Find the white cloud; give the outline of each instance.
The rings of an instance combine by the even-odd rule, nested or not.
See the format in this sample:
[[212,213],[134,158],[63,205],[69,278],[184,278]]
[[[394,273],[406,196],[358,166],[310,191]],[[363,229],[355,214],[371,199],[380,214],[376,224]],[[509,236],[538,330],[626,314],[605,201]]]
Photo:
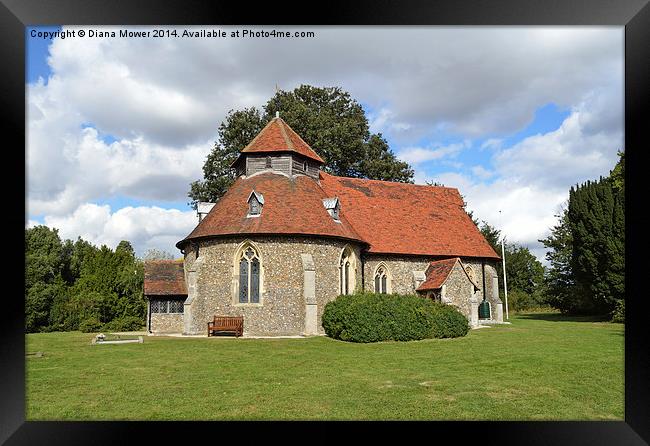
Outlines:
[[480,179],[484,180],[494,176],[495,172],[489,170],[480,165],[475,165],[477,166],[473,166],[471,170],[474,175]]
[[75,240],[78,236],[98,246],[105,244],[113,250],[122,239],[130,241],[137,254],[141,256],[148,248],[155,248],[179,255],[179,251],[174,245],[190,233],[199,221],[194,211],[183,212],[175,209],[165,209],[158,207],[124,207],[112,213],[110,206],[88,203],[80,206],[68,215],[58,216],[45,216],[45,226],[59,229],[59,234],[62,239],[70,239]]
[[[515,242],[527,247],[543,262],[546,251],[538,240],[546,237],[557,222],[557,215],[568,198],[568,190],[572,185],[607,175],[617,161],[617,153],[623,142],[622,126],[607,126],[602,123],[612,121],[607,104],[613,103],[603,98],[602,94],[588,94],[563,122],[557,130],[528,137],[508,149],[497,151],[493,157],[495,171],[488,171],[482,166],[473,166],[474,179],[456,172],[447,172],[435,175],[426,175],[422,169],[416,169],[416,182],[434,181],[449,187],[456,187],[465,198],[468,210],[474,211],[474,216],[500,229],[510,242]],[[488,184],[483,181],[493,177],[494,181]]]
[[485,141],[480,147],[482,149],[499,149],[502,147],[503,139],[499,138],[490,138]]
[[389,108],[382,108],[377,112],[368,112],[367,116],[369,123],[369,129],[371,133],[398,133],[408,131],[411,127],[411,125],[407,123],[394,121],[395,115]]
[[[459,153],[471,147],[467,142],[442,145],[431,144],[438,136],[453,133],[460,139],[487,139],[481,147],[495,151],[490,186],[452,172],[438,175],[436,180],[459,188],[479,217],[494,223],[498,208],[510,217],[506,232],[513,239],[532,243],[549,224],[553,207],[562,201],[570,184],[608,172],[622,143],[623,27],[505,27],[501,28],[385,27],[273,27],[283,29],[316,31],[314,39],[55,39],[49,60],[53,75],[48,81],[27,85],[27,165],[29,225],[36,222],[32,217],[44,215],[45,224],[58,224],[71,239],[79,235],[94,242],[114,244],[131,236],[140,247],[152,243],[161,249],[185,236],[193,224],[193,213],[143,207],[114,210],[91,203],[105,197],[122,196],[151,200],[185,201],[190,182],[202,177],[201,167],[217,136],[216,131],[229,109],[263,105],[277,85],[288,91],[303,83],[324,86],[340,86],[370,108],[370,131],[383,133],[402,147],[392,147],[400,158],[415,165],[417,183],[430,179],[421,164],[432,160],[449,167]],[[533,136],[503,151],[503,137],[528,125],[538,108],[550,102],[573,110],[558,131]],[[477,179],[488,178],[491,169],[475,165],[473,172]],[[99,135],[113,135],[117,140],[109,145]]]
[[397,153],[397,157],[402,160],[415,165],[428,161],[441,159],[447,157],[454,157],[462,150],[470,146],[470,141],[460,142],[444,146],[435,146],[431,148],[413,147],[407,147],[402,149]]
[[29,111],[28,124],[27,176],[28,184],[28,209],[31,215],[64,215],[72,211],[84,202],[111,196],[129,196],[142,199],[171,201],[186,200],[190,182],[201,177],[201,170],[204,160],[212,145],[210,140],[179,148],[158,145],[141,137],[133,139],[123,139],[107,144],[100,138],[97,129],[90,127],[82,128],[83,116],[66,108],[70,104],[60,99],[50,83],[46,86],[42,85],[31,86],[28,96]]
[[498,153],[494,159],[495,166],[501,176],[516,179],[519,183],[547,188],[568,190],[569,186],[591,179],[597,179],[599,175],[607,175],[614,166],[617,159],[616,152],[623,148],[623,129],[622,109],[619,109],[618,126],[608,126],[606,121],[617,121],[606,116],[611,114],[612,101],[603,100],[605,93],[601,95],[590,95],[574,109],[557,130],[528,137],[512,147]]

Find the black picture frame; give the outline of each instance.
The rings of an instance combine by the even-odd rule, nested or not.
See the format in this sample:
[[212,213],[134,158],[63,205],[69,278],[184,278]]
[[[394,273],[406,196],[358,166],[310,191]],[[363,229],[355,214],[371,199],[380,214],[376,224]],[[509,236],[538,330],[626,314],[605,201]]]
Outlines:
[[[536,445],[575,444],[647,444],[650,439],[650,364],[646,315],[650,313],[644,286],[644,264],[641,210],[647,188],[642,185],[644,123],[642,116],[649,116],[650,50],[650,7],[647,0],[576,0],[568,1],[518,0],[372,1],[309,3],[271,2],[260,3],[159,0],[0,0],[0,52],[2,64],[0,90],[0,112],[6,129],[4,155],[6,193],[4,198],[11,201],[10,210],[4,214],[5,227],[21,232],[25,226],[25,198],[16,193],[16,175],[25,174],[25,131],[25,28],[29,26],[71,24],[86,25],[220,24],[281,25],[523,25],[605,25],[625,27],[625,139],[627,163],[626,260],[627,318],[625,330],[625,421],[599,422],[465,422],[335,423],[313,422],[306,423],[142,422],[25,422],[25,362],[24,303],[18,278],[24,277],[24,266],[14,260],[25,246],[19,236],[8,233],[5,239],[7,266],[16,272],[5,275],[4,283],[13,285],[3,298],[2,339],[0,350],[0,441],[9,444],[123,444],[169,441],[176,432],[188,441],[197,435],[207,438],[247,438],[252,433],[285,441],[312,441],[345,427],[347,435],[340,434],[340,440],[352,439],[350,432],[368,436],[383,436],[398,432],[416,440],[417,435],[453,442],[461,440],[483,444],[521,444]],[[8,144],[6,136],[13,138],[14,144]]]

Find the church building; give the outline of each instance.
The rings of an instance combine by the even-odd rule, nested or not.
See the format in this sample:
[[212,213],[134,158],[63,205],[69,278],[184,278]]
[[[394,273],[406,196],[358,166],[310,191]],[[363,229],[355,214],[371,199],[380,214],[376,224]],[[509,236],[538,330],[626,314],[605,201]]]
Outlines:
[[320,319],[325,305],[339,295],[357,292],[415,294],[456,306],[472,324],[503,322],[502,303],[498,295],[497,263],[500,259],[465,212],[463,200],[457,189],[453,188],[333,176],[322,171],[325,161],[277,115],[242,151],[232,166],[237,176],[235,182],[185,238],[176,244],[185,258],[181,261],[154,261],[145,263],[145,295],[148,301],[147,329],[153,334],[174,333],[190,335],[207,335],[207,324],[215,316],[244,316],[244,336],[316,335],[324,333]]

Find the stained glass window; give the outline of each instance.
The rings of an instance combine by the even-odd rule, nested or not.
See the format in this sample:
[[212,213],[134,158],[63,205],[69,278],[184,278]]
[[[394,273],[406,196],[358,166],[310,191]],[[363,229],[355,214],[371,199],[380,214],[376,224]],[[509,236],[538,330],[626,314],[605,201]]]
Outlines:
[[250,301],[254,303],[259,303],[259,260],[254,257],[250,263],[251,270],[250,287]]
[[345,248],[340,260],[340,294],[349,294],[353,291],[354,283],[354,278],[350,275],[353,274],[352,267],[352,252],[349,248]]
[[242,254],[239,263],[239,303],[259,303],[260,299],[260,263],[258,255],[252,247],[247,247]]
[[388,278],[386,269],[381,265],[377,270],[375,274],[375,293],[388,293],[387,284]]
[[350,272],[350,263],[349,261],[345,263],[345,294],[349,294],[349,288],[350,276],[349,278]]
[[248,303],[248,262],[245,257],[240,260],[239,287],[239,303]]

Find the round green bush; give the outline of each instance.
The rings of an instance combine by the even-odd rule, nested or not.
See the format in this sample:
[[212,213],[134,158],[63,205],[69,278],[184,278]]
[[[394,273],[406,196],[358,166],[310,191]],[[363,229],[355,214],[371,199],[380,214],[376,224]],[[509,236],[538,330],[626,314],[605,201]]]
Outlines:
[[137,331],[143,329],[144,323],[142,319],[137,317],[131,316],[124,316],[122,317],[116,318],[109,322],[105,324],[102,328],[103,331]]
[[90,317],[85,319],[79,323],[79,330],[84,333],[89,333],[98,332],[102,326],[101,323],[97,317]]
[[436,303],[416,295],[380,294],[365,293],[340,296],[326,305],[322,317],[323,326],[327,335],[333,338],[351,342],[360,342],[365,343],[391,340],[398,341],[416,340],[434,337],[451,337],[464,336],[469,329],[467,319],[453,307]]
[[432,323],[432,333],[434,338],[452,338],[464,336],[469,332],[470,328],[468,319],[453,306],[441,303],[433,303],[434,315],[431,319]]

